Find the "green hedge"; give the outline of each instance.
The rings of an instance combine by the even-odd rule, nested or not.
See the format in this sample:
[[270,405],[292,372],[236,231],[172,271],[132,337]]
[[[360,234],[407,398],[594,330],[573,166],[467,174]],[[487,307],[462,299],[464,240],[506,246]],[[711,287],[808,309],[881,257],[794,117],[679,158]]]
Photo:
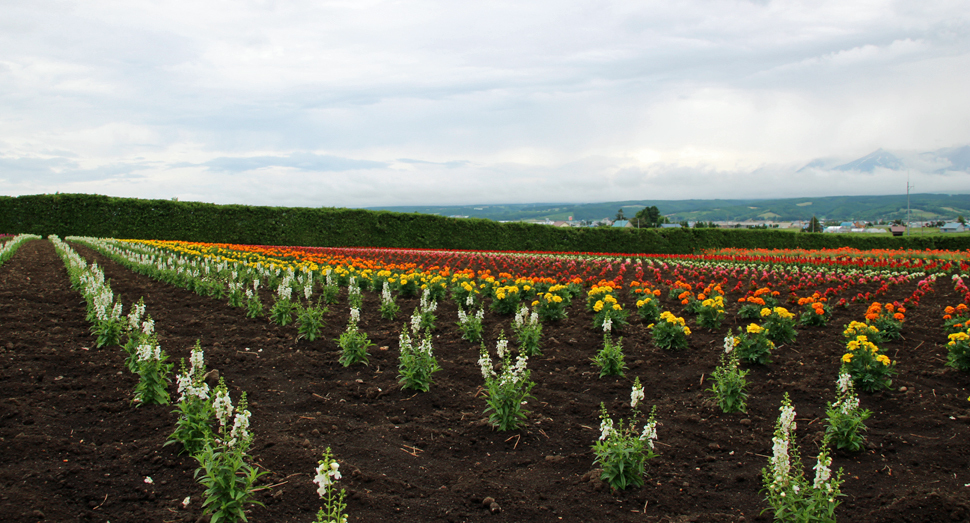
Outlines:
[[553,251],[644,253],[694,253],[706,248],[833,248],[847,246],[862,249],[894,249],[899,248],[964,250],[970,248],[970,236],[892,237],[885,235],[808,234],[774,230],[710,229],[657,229],[563,228],[521,223],[505,223],[476,219],[458,219],[429,215],[332,208],[296,208],[207,204],[166,200],[148,200],[77,194],[0,197],[0,231],[10,233],[54,234],[64,237],[72,235],[102,237],[277,245],[401,247],[488,250]]

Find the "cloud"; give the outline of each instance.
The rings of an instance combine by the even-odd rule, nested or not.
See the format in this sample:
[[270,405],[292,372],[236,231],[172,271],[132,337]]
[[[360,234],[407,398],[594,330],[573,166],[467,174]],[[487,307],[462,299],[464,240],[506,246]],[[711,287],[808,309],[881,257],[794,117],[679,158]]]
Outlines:
[[[836,166],[881,148],[926,151],[970,144],[970,100],[963,91],[970,82],[970,15],[963,2],[901,3],[889,0],[619,2],[443,3],[426,1],[240,2],[228,10],[211,3],[180,0],[154,4],[92,1],[81,7],[41,0],[6,2],[0,28],[0,129],[0,191],[84,191],[146,197],[164,196],[227,203],[364,206],[415,203],[570,201],[663,197],[795,196],[817,190],[883,190],[852,176],[833,178],[823,169],[793,177],[795,170],[822,156]],[[929,157],[926,168],[943,169],[947,162]],[[874,176],[895,182],[895,171]],[[947,179],[962,188],[962,178]]]
[[285,156],[220,157],[201,163],[213,171],[240,172],[275,167],[285,167],[307,171],[344,171],[387,167],[388,163],[373,161],[352,159],[329,155],[321,155],[310,153],[295,153]]

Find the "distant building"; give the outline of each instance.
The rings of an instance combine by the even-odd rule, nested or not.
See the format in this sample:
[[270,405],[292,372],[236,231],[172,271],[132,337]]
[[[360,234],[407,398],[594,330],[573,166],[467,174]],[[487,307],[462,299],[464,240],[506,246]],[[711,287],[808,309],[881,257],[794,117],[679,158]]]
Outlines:
[[572,224],[566,221],[555,221],[551,224],[556,227],[568,227]]
[[893,236],[901,236],[905,233],[906,229],[906,227],[901,225],[893,225],[889,227],[889,231],[891,232]]
[[968,228],[962,224],[958,222],[950,222],[939,228],[941,233],[965,232]]
[[627,220],[617,220],[613,222],[612,227],[617,228],[623,228],[632,227],[632,224]]
[[681,228],[682,226],[681,224],[677,223],[673,223],[671,224],[662,224],[661,223],[660,228]]

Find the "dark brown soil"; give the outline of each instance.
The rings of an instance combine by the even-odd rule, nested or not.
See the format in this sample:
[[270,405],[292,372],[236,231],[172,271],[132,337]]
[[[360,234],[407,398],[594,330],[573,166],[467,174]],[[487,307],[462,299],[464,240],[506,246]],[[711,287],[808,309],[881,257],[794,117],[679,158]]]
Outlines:
[[[842,348],[841,326],[864,316],[865,302],[839,310],[828,328],[800,328],[796,344],[779,347],[770,366],[751,368],[747,414],[722,415],[709,401],[707,376],[715,368],[726,328],[743,323],[730,321],[715,333],[692,326],[691,349],[669,353],[652,346],[647,328],[636,322],[625,330],[623,343],[629,367],[624,378],[600,378],[589,361],[603,343],[578,301],[565,321],[544,326],[544,355],[529,360],[536,386],[527,427],[516,432],[499,433],[484,422],[477,348],[459,337],[455,304],[440,303],[434,349],[442,367],[428,393],[415,394],[397,386],[397,336],[416,300],[403,300],[398,322],[379,319],[376,294],[366,293],[361,327],[375,343],[368,366],[341,367],[334,339],[343,331],[348,313],[343,301],[328,313],[325,339],[296,342],[296,329],[245,317],[244,310],[136,275],[78,244],[75,250],[100,264],[127,306],[143,296],[165,350],[177,361],[200,339],[208,363],[225,377],[235,400],[243,390],[251,399],[254,459],[269,472],[249,517],[254,522],[311,522],[320,503],[310,479],[322,451],[329,445],[341,461],[351,521],[488,521],[771,521],[759,489],[781,396],[789,391],[797,411],[799,443],[809,473],[823,431],[826,402],[832,401]],[[194,460],[163,444],[175,425],[171,406],[134,407],[130,401],[137,378],[123,369],[124,353],[117,347],[95,350],[81,296],[71,288],[65,269],[48,241],[31,241],[0,269],[0,521],[197,521],[201,513],[202,489],[193,479]],[[967,521],[970,517],[969,375],[944,368],[945,354],[942,309],[961,300],[943,278],[909,315],[902,340],[885,345],[900,370],[892,391],[862,395],[862,405],[871,410],[868,449],[857,455],[836,454],[834,465],[845,469],[844,499],[836,513],[842,521]],[[660,457],[649,462],[645,487],[614,494],[591,475],[600,401],[617,417],[629,415],[629,386],[637,375],[646,386],[646,404],[658,404]],[[486,331],[492,347],[500,329],[509,332],[509,318],[488,313]],[[915,290],[915,282],[892,287],[885,298],[901,301]],[[493,514],[481,501],[493,497],[501,511]],[[679,316],[681,308],[663,300]],[[859,286],[849,293],[875,289]]]

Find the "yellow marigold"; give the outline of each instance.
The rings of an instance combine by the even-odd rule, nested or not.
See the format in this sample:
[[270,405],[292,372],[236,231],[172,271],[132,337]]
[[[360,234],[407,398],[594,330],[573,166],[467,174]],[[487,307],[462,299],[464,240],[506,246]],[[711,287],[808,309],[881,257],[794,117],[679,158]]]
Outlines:
[[506,297],[506,295],[504,291],[500,290],[496,292],[496,298],[499,300],[504,300]]
[[683,329],[685,336],[690,336],[691,334],[690,328],[685,326]]
[[882,363],[886,366],[890,365],[891,361],[888,356],[884,355],[880,355],[878,356],[877,356],[876,360]]
[[746,329],[749,334],[758,334],[764,331],[764,328],[757,324],[753,323],[752,323],[748,325],[747,329]]
[[532,308],[533,307],[535,307],[539,305],[539,300],[536,300],[531,303]]
[[949,335],[948,338],[952,341],[964,341],[970,339],[970,335],[966,332],[958,332]]
[[790,319],[794,317],[793,316],[786,308],[782,307],[775,307],[773,311],[773,312],[777,314],[781,317],[786,319]]
[[604,295],[603,301],[615,304],[616,302],[616,300],[612,295],[608,294],[605,297]]
[[560,303],[564,300],[563,299],[562,297],[558,295],[554,295],[552,299],[555,303]]
[[771,309],[767,308],[762,308],[760,312],[760,316],[765,317],[770,316],[772,312]]
[[599,300],[594,304],[593,309],[595,312],[599,312],[603,309],[604,305],[603,300]]
[[843,355],[842,360],[845,363],[850,363],[854,355],[850,352]]
[[651,323],[647,325],[648,330],[649,329],[653,329],[654,327],[654,323]]
[[613,310],[619,311],[622,310],[621,304],[615,303],[612,305]]

